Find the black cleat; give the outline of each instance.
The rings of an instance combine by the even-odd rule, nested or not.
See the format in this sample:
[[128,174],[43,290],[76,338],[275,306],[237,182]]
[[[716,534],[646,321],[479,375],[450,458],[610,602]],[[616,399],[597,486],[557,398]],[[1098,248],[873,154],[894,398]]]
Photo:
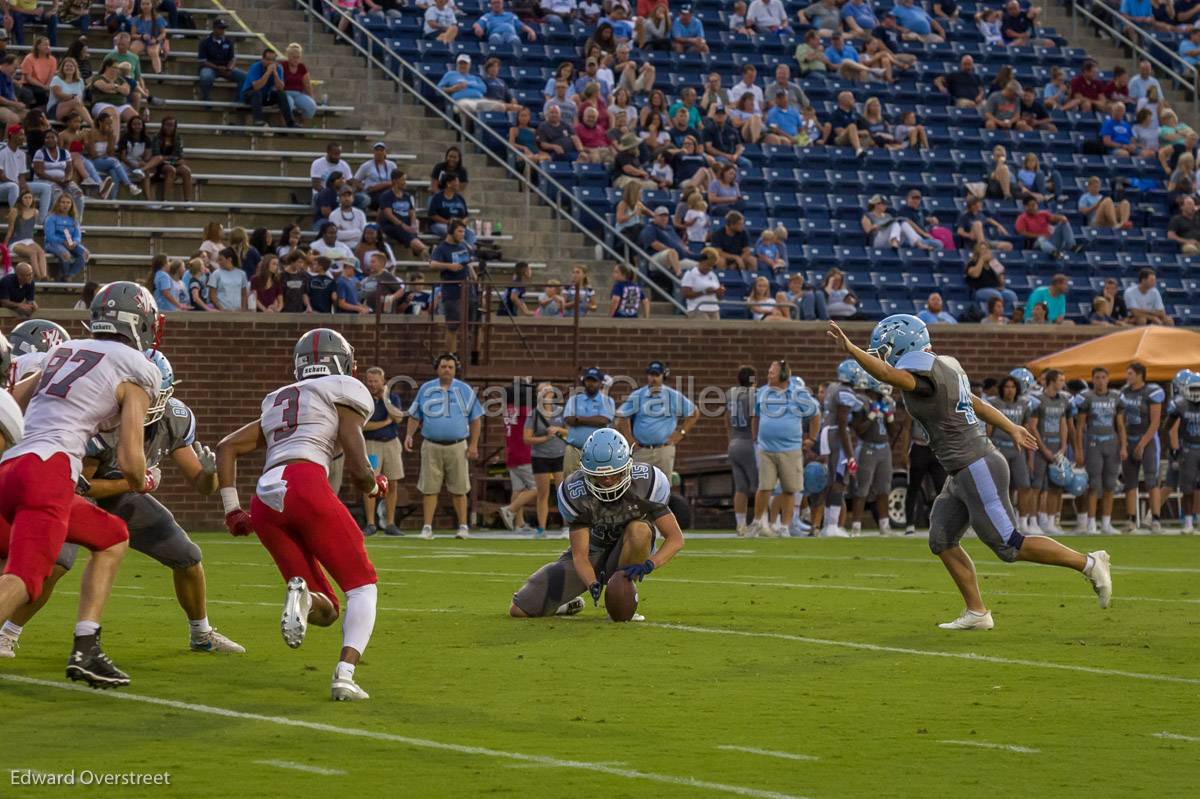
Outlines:
[[73,681],[83,681],[95,689],[105,689],[130,685],[130,677],[114,665],[110,658],[101,649],[98,632],[95,636],[76,637],[75,644],[66,669],[66,677]]

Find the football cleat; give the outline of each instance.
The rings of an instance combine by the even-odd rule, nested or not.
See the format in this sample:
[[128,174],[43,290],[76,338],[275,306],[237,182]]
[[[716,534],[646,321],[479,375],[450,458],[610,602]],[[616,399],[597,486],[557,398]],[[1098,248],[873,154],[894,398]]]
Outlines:
[[214,652],[238,654],[242,654],[246,651],[244,647],[221,634],[214,628],[207,632],[192,638],[190,644],[190,650],[200,652]]
[[18,646],[18,639],[0,631],[0,658],[15,658],[15,650]]
[[463,540],[469,539],[470,535],[469,527],[465,525],[460,525],[457,530],[455,537],[456,539]]
[[980,614],[964,609],[960,616],[953,621],[939,624],[939,628],[949,630],[990,630],[995,626],[990,611]]
[[849,538],[850,534],[844,529],[840,527],[825,527],[821,533],[821,537],[832,538]]
[[510,508],[501,506],[499,509],[499,514],[506,528],[511,531],[515,529],[516,525],[516,515]]
[[1163,530],[1160,520],[1156,517],[1152,517],[1149,526],[1149,531],[1154,534],[1161,534]]
[[1106,535],[1119,535],[1120,532],[1112,523],[1110,518],[1101,522],[1100,533]]
[[312,598],[304,579],[299,577],[292,577],[287,584],[287,595],[281,619],[281,631],[284,642],[291,648],[299,648],[303,643],[307,629],[309,612],[312,604]]
[[384,535],[390,537],[400,537],[405,534],[394,524],[390,524],[384,528]]
[[83,681],[95,689],[105,689],[130,685],[130,677],[114,665],[110,658],[103,651],[100,644],[99,632],[93,636],[76,641],[91,641],[82,648],[76,648],[71,654],[66,669],[66,677],[73,681]]
[[581,612],[585,606],[585,600],[581,597],[577,597],[560,606],[556,611],[554,615],[561,616],[572,616]]
[[1112,581],[1110,567],[1110,556],[1106,551],[1101,550],[1089,553],[1093,560],[1093,568],[1083,576],[1089,581],[1098,597],[1100,608],[1105,609],[1110,606],[1112,591]]
[[361,701],[369,699],[369,694],[358,685],[351,677],[339,677],[335,674],[332,682],[331,691],[331,696],[334,701]]
[[748,529],[747,525],[743,523],[736,526],[735,532],[738,537],[746,537],[747,535]]
[[432,529],[430,525],[424,525],[421,530],[419,537],[424,540],[432,540],[434,536]]

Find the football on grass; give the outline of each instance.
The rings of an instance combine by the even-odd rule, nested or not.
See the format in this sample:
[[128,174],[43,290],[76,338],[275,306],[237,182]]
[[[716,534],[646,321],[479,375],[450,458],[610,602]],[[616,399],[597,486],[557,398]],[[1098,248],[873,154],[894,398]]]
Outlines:
[[604,597],[605,608],[610,618],[616,622],[628,622],[637,610],[638,602],[637,586],[625,576],[624,572],[618,571],[607,582]]

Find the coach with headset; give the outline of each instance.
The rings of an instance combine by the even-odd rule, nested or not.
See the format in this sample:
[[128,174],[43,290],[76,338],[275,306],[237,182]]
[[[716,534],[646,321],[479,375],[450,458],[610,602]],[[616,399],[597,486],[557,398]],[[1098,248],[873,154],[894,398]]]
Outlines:
[[699,412],[692,402],[676,390],[664,385],[664,379],[669,376],[669,369],[660,361],[652,361],[646,368],[647,384],[633,391],[617,411],[617,428],[634,449],[633,461],[655,465],[669,478],[673,475],[676,446],[699,420]]
[[436,362],[437,377],[423,384],[419,389],[408,411],[409,416],[404,444],[406,451],[413,451],[413,436],[419,427],[423,438],[420,456],[420,466],[417,489],[423,496],[423,524],[420,537],[427,540],[433,537],[432,526],[439,493],[444,486],[450,494],[458,523],[456,538],[464,539],[469,536],[467,509],[467,496],[470,490],[469,461],[478,458],[478,443],[483,412],[473,388],[457,378],[461,364],[454,354],[446,353],[439,356]]
[[613,423],[615,415],[615,403],[602,389],[605,375],[600,368],[594,366],[586,369],[582,376],[583,392],[576,392],[567,399],[563,412],[567,433],[563,464],[563,476],[569,476],[580,468],[580,455],[583,445],[592,433]]
[[[806,420],[819,412],[819,405],[807,390],[791,384],[791,372],[786,360],[772,361],[768,371],[767,383],[756,392],[752,427],[758,453],[758,482],[755,504],[755,519],[749,534],[771,536],[786,535],[794,506],[795,494],[804,488],[803,440]],[[768,511],[771,495],[778,482],[781,488],[780,522],[774,528],[769,525]]]

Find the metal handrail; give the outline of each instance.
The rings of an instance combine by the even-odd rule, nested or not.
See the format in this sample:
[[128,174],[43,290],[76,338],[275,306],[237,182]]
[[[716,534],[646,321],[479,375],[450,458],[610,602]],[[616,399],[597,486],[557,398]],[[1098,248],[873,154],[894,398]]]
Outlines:
[[1137,57],[1147,60],[1179,84],[1187,87],[1187,91],[1191,94],[1194,112],[1200,112],[1200,70],[1161,42],[1155,37],[1105,5],[1105,9],[1117,17],[1126,27],[1138,32],[1142,41],[1148,42],[1167,56],[1168,60],[1182,66],[1184,75],[1168,66],[1161,60],[1150,53],[1146,48],[1114,26],[1103,20],[1096,14],[1077,0],[1071,0],[1073,37],[1077,32],[1078,14],[1114,39],[1129,47]]
[[[621,247],[630,249],[639,257],[645,259],[652,269],[658,268],[649,254],[636,244],[627,240],[604,218],[585,205],[576,204],[577,210],[583,212],[584,220],[577,219],[562,208],[560,199],[568,193],[564,186],[509,144],[507,140],[473,113],[456,105],[452,97],[423,75],[418,68],[401,57],[384,41],[367,29],[351,15],[333,5],[331,0],[295,0],[308,16],[310,45],[312,38],[312,24],[315,17],[359,52],[367,61],[367,86],[371,84],[372,64],[451,127],[464,139],[470,142],[524,185],[528,192],[537,194],[562,219],[566,219],[573,227],[614,259],[629,264],[650,289],[672,304],[681,313],[685,313],[685,308],[671,293],[664,290],[635,263],[631,263],[588,227],[592,225],[615,236]],[[343,35],[335,23],[316,8],[317,4],[331,10],[364,36],[369,45],[376,45],[400,64],[402,70],[406,70],[458,113],[498,141],[521,163],[536,171],[539,181],[551,185],[557,196],[552,198],[504,157],[494,151],[462,123],[430,101],[419,91],[377,58],[371,46],[365,47],[353,36]],[[678,286],[680,280],[666,270],[661,270]]]

